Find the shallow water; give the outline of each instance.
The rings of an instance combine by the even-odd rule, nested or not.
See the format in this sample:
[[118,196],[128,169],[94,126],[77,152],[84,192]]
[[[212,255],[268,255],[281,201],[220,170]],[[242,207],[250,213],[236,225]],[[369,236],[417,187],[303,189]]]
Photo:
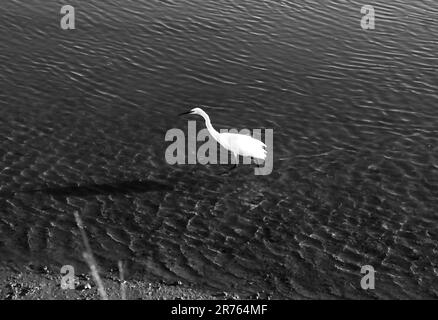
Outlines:
[[[23,265],[37,263],[81,265],[81,243],[72,212],[79,211],[88,229],[92,247],[103,269],[115,268],[119,259],[125,260],[133,277],[149,276],[193,282],[197,286],[247,293],[264,291],[283,298],[357,297],[414,298],[438,297],[438,120],[437,103],[438,1],[379,0],[376,4],[376,30],[366,32],[360,28],[361,1],[203,1],[155,0],[69,1],[76,9],[76,31],[62,31],[59,26],[61,2],[51,0],[7,1],[0,10],[0,255],[2,262]],[[164,159],[166,131],[174,127],[186,130],[187,120],[174,116],[194,105],[204,105],[216,128],[272,128],[274,132],[274,171],[268,176],[254,176],[252,167],[240,166],[228,176],[218,175],[223,169],[216,166],[169,166]],[[360,267],[369,264],[376,268],[376,290],[371,292],[360,289]]]

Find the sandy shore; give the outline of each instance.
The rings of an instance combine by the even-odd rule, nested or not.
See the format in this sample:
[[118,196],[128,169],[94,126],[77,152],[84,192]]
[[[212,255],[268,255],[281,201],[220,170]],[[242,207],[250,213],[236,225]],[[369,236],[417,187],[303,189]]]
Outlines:
[[[66,300],[72,300],[81,299],[89,300],[100,299],[96,285],[89,274],[80,274],[75,277],[75,289],[61,289],[61,275],[57,274],[45,267],[38,270],[15,271],[4,268],[0,268],[0,299],[37,300],[45,299]],[[211,292],[199,290],[180,282],[171,283],[129,280],[125,281],[126,295],[126,299],[158,300],[165,299],[169,299],[173,300],[178,299],[200,299],[204,300],[223,299],[230,299],[251,298],[249,297],[240,297],[235,294],[224,292]],[[103,283],[109,299],[121,299],[121,281],[115,276],[107,275],[102,277]]]

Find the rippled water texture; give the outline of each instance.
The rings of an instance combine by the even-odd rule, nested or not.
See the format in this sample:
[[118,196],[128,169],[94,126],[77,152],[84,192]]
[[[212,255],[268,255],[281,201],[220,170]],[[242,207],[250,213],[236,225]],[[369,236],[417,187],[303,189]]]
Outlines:
[[[189,281],[199,286],[250,294],[262,290],[284,298],[333,297],[438,298],[438,111],[438,39],[438,1],[381,0],[376,2],[376,30],[366,32],[360,28],[362,2],[350,1],[111,0],[69,1],[76,9],[76,31],[64,31],[59,28],[61,2],[47,0],[2,2],[0,13],[0,255],[2,263],[25,265],[29,263],[81,264],[81,242],[72,214],[76,210],[82,214],[96,256],[104,269],[115,268],[118,258],[127,261],[132,275]],[[272,128],[274,132],[274,172],[268,176],[254,176],[252,167],[240,166],[229,176],[218,175],[224,168],[213,166],[169,166],[164,158],[166,130],[176,127],[186,130],[187,120],[174,116],[191,105],[205,105],[216,128]],[[360,288],[360,267],[368,263],[377,270],[375,291],[365,291]]]

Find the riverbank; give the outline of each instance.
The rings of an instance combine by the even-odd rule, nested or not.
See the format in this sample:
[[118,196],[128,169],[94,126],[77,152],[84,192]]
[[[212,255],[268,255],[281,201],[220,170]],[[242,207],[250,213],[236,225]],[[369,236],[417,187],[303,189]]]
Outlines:
[[[87,274],[80,274],[75,277],[75,289],[61,289],[61,276],[46,267],[42,267],[37,270],[16,271],[4,268],[0,270],[0,299],[5,300],[96,300],[100,298],[97,288],[91,276]],[[195,299],[199,300],[232,299],[248,298],[225,292],[212,292],[200,290],[192,287],[188,284],[184,284],[180,282],[170,283],[166,283],[162,281],[154,282],[134,280],[125,281],[126,299],[133,300],[186,300]],[[115,276],[110,274],[102,277],[102,281],[109,299],[121,299],[121,281]]]

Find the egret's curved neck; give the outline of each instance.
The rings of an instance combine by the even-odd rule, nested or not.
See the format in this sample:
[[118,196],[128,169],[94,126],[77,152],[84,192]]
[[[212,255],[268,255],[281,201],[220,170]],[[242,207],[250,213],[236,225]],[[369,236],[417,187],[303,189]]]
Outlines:
[[200,115],[204,118],[207,129],[210,134],[214,139],[218,141],[219,139],[219,132],[216,131],[211,124],[211,122],[209,116],[203,110],[202,112],[201,110]]

